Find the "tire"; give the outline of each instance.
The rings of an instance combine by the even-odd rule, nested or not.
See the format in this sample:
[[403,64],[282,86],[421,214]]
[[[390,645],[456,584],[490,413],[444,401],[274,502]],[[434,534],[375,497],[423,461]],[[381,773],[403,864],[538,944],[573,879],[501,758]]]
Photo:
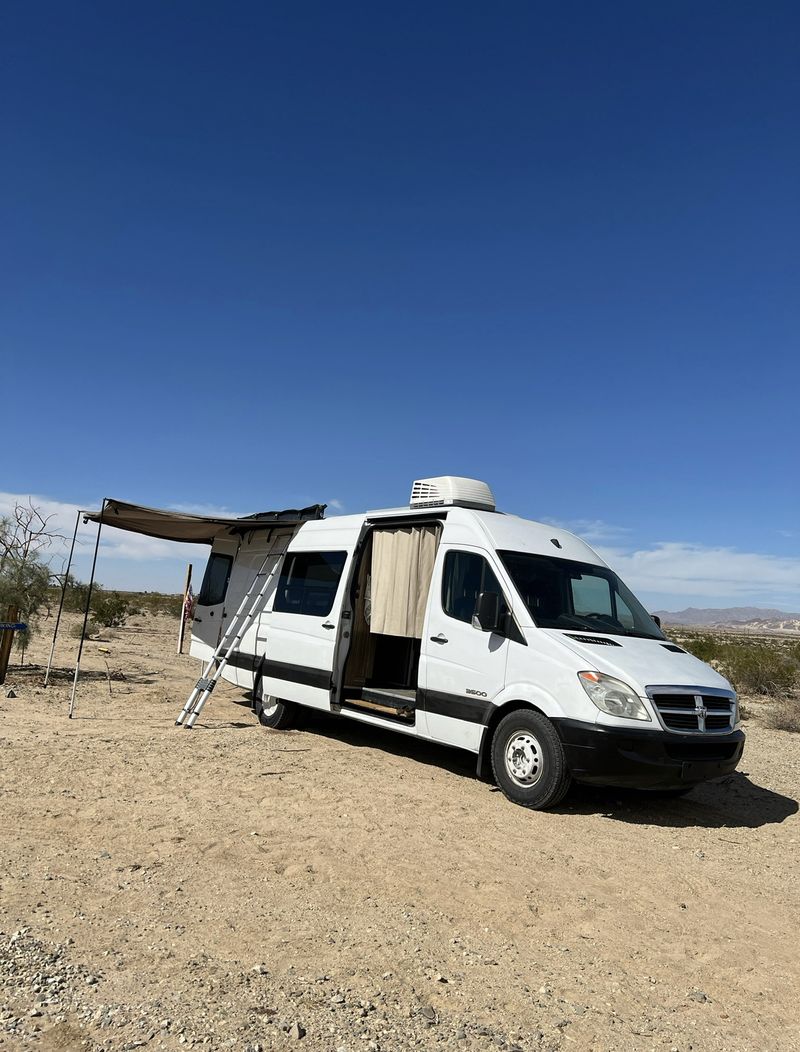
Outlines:
[[253,692],[253,709],[261,725],[274,729],[288,729],[295,725],[297,718],[297,706],[290,702],[281,700],[273,696],[263,694],[262,681],[261,676],[257,676]]
[[492,768],[496,784],[508,799],[517,804],[536,810],[542,810],[556,805],[563,799],[572,782],[560,740],[551,721],[535,710],[519,709],[504,717],[495,729],[492,741]]

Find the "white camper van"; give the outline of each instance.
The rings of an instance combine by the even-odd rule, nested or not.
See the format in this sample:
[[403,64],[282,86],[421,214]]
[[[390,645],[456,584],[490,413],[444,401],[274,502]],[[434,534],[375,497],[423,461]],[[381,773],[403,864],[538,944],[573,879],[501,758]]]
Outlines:
[[260,604],[223,671],[226,678],[253,692],[254,708],[264,726],[288,728],[305,706],[475,753],[478,776],[491,774],[508,799],[531,808],[554,806],[573,781],[683,792],[696,783],[733,772],[744,750],[735,691],[717,672],[667,639],[629,589],[584,541],[560,528],[497,512],[489,486],[474,480],[446,476],[415,482],[408,507],[321,519],[214,540],[196,610],[190,653],[208,661],[259,568],[273,571]]

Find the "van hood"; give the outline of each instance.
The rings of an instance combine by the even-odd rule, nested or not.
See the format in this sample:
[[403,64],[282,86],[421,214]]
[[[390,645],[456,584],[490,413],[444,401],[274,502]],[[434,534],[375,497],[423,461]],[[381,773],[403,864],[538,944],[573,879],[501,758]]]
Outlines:
[[676,644],[663,640],[603,634],[577,633],[584,639],[598,642],[584,642],[575,638],[575,634],[552,629],[545,629],[548,635],[555,637],[586,663],[585,668],[616,677],[634,688],[641,696],[645,696],[645,686],[693,686],[732,690],[730,683],[704,662],[688,653],[671,650]]

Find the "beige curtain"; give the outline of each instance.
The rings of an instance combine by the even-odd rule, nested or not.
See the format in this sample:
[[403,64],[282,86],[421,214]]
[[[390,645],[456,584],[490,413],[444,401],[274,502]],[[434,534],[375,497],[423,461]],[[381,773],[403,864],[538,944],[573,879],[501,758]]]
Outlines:
[[421,638],[428,594],[432,576],[438,541],[438,529],[434,526],[415,526],[388,530],[377,530],[373,535],[371,578],[371,600],[370,631],[374,633],[415,638]]

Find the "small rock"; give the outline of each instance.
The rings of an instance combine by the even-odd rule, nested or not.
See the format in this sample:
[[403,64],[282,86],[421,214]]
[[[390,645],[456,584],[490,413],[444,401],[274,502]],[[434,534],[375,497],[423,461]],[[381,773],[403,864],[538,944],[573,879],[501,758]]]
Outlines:
[[427,1004],[422,1006],[421,1012],[422,1017],[431,1023],[436,1023],[438,1020],[437,1014],[434,1008],[430,1005]]
[[689,999],[702,1003],[710,1002],[710,999],[706,993],[700,990],[692,990],[688,995]]
[[270,973],[266,965],[262,963],[254,965],[251,971],[261,975],[266,975]]
[[298,1022],[294,1022],[289,1030],[289,1037],[295,1040],[301,1040],[306,1035],[306,1031]]
[[14,699],[18,697],[16,693],[13,689],[9,689],[6,694],[6,697],[10,699]]

